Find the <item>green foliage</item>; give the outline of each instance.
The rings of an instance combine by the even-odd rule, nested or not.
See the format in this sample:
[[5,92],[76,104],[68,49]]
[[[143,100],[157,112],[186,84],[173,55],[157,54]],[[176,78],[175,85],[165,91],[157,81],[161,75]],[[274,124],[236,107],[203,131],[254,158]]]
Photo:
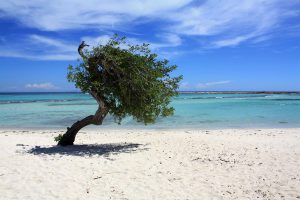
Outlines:
[[54,141],[57,142],[61,141],[61,140],[63,136],[63,134],[59,134],[58,136],[54,137]]
[[98,94],[104,100],[109,113],[113,116],[116,122],[120,123],[123,118],[127,116],[131,116],[136,120],[145,124],[152,123],[160,116],[168,116],[174,114],[174,108],[169,106],[172,96],[177,95],[178,84],[183,76],[175,77],[171,77],[171,72],[176,69],[177,65],[168,65],[168,60],[159,60],[156,54],[150,52],[149,44],[133,45],[127,42],[125,38],[121,38],[116,35],[105,45],[101,45],[94,47],[90,50],[85,50],[82,55],[83,61],[77,67],[69,66],[68,77],[68,81],[75,82],[75,86],[83,92]]

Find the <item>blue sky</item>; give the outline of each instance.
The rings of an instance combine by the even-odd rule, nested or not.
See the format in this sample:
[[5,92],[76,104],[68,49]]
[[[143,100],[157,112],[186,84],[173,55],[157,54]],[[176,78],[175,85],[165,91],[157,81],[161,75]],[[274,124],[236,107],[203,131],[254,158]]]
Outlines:
[[82,40],[91,45],[103,44],[115,33],[126,36],[131,43],[150,43],[152,50],[173,63],[178,65],[178,69],[174,74],[181,74],[185,77],[180,86],[180,90],[226,90],[259,91],[263,90],[284,91],[300,91],[300,0],[202,0],[198,1],[184,0],[166,0],[162,1],[150,0],[87,0],[59,1],[33,0],[29,1],[17,0],[0,1],[0,92],[69,91],[76,91],[72,83],[66,81],[67,66],[71,64],[76,65],[78,61],[77,47]]

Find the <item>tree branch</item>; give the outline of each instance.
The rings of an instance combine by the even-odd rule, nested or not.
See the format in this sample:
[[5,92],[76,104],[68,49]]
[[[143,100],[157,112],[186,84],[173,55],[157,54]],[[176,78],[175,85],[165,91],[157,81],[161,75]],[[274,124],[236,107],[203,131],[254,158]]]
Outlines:
[[78,48],[78,52],[81,57],[85,59],[86,57],[83,52],[83,48],[88,47],[86,46],[90,46],[86,44],[85,41],[82,41]]

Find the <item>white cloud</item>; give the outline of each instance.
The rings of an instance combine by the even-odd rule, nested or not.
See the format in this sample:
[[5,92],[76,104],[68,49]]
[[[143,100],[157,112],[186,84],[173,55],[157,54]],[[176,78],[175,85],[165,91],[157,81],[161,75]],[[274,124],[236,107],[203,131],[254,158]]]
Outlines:
[[176,30],[182,33],[190,35],[213,35],[229,30],[235,26],[242,26],[247,24],[249,29],[253,26],[260,26],[265,23],[264,19],[273,19],[272,15],[274,15],[274,10],[270,9],[268,13],[264,13],[265,9],[271,7],[273,3],[267,3],[267,1],[259,0],[246,0],[242,1],[232,0],[209,0],[211,1],[206,1],[202,4],[198,6],[189,7],[183,10],[183,12],[177,13],[177,17],[173,19],[179,22],[178,25],[174,26]]
[[223,81],[210,82],[202,83],[198,83],[195,88],[198,89],[203,89],[212,87],[220,85],[228,84],[232,82],[233,81],[227,80]]
[[192,84],[188,82],[181,82],[180,85],[179,90],[185,91],[192,90],[190,91],[195,90],[212,89],[213,89],[217,88],[216,87],[232,83],[232,81],[230,80],[224,80],[226,81],[222,81],[206,82],[202,83]]
[[12,50],[10,51],[4,51],[0,50],[0,56],[3,57],[10,57],[19,58],[23,58],[31,60],[45,60],[62,61],[68,61],[66,60],[72,61],[76,60],[77,56],[78,58],[77,54],[72,55],[54,54],[45,55],[37,54],[32,54],[24,52],[20,52]]
[[55,87],[52,83],[48,82],[44,83],[39,83],[27,84],[26,83],[25,88],[32,89],[41,89],[46,90],[51,89],[55,89],[58,87]]
[[102,36],[94,37],[90,37],[88,36],[80,38],[88,44],[92,46],[99,45],[99,44],[103,45],[107,43],[110,40],[111,36],[107,35],[100,35]]
[[[132,37],[128,37],[126,38],[129,43],[134,44],[141,44],[143,43],[150,44],[150,48],[155,51],[159,51],[164,48],[166,48],[180,46],[182,42],[182,40],[178,35],[174,34],[160,34],[162,35],[157,35],[156,38],[160,41],[155,41],[155,42],[137,38]],[[99,45],[99,44],[103,45],[107,43],[110,39],[113,36],[111,35],[100,35],[102,36],[94,37],[82,37],[81,39],[91,46]]]
[[[127,39],[133,43],[150,43],[152,49],[169,54],[179,51],[162,51],[163,48],[180,47],[184,42],[186,38],[192,38],[204,42],[192,44],[200,47],[219,48],[239,45],[248,41],[255,43],[265,41],[272,38],[272,31],[281,27],[283,21],[291,17],[299,16],[299,11],[295,5],[300,5],[300,1],[290,0],[206,0],[201,1],[183,0],[166,0],[162,1],[154,0],[80,0],[66,1],[54,0],[50,1],[40,0],[23,1],[19,0],[8,0],[0,2],[0,18],[13,18],[25,25],[44,31],[81,30],[105,31],[138,32],[137,38],[130,37]],[[30,59],[53,60],[75,60],[78,56],[76,51],[79,41],[67,42],[53,37],[38,35],[32,35],[28,37],[22,35],[23,40],[18,39],[12,42],[1,36],[0,56],[19,57]],[[81,36],[88,43],[93,45],[106,43],[110,37],[110,33],[99,37]],[[144,31],[145,37],[139,35],[140,31],[136,25],[146,24],[152,22],[153,31]],[[153,33],[151,41],[146,39]]]
[[256,36],[254,35],[256,34],[250,34],[248,35],[238,36],[234,38],[221,40],[216,41],[212,42],[212,47],[221,47],[232,46],[236,46],[240,44],[240,43],[249,39]]
[[29,38],[30,38],[32,43],[34,44],[41,45],[39,44],[45,45],[49,47],[55,47],[55,48],[60,50],[61,51],[72,51],[76,50],[77,47],[74,45],[68,44],[63,41],[60,40],[47,37],[34,34],[35,35],[30,35]]
[[280,23],[287,18],[293,16],[300,14],[293,10],[293,4],[297,4],[297,2],[289,0],[284,1],[282,0],[245,0],[241,1],[237,0],[209,0],[197,6],[192,6],[188,7],[181,12],[173,14],[169,17],[177,23],[173,27],[177,33],[196,36],[214,36],[210,46],[215,47],[235,46],[241,43],[269,33],[273,30],[279,27]]
[[[34,34],[23,37],[26,39],[17,41],[13,43],[5,45],[0,46],[0,56],[5,57],[9,57],[24,58],[34,60],[75,60],[80,57],[77,52],[78,44],[74,44],[57,39],[49,37]],[[127,39],[129,43],[134,44],[149,43],[152,50],[159,51],[164,48],[180,46],[181,42],[181,38],[174,34],[165,34],[158,36],[158,42],[153,42],[137,38],[132,37],[128,37]],[[90,37],[88,36],[80,38],[91,46],[90,47],[101,44],[103,45],[106,44],[113,35],[113,34],[109,35],[101,35],[97,37]],[[161,53],[164,55],[172,55],[165,51]]]
[[54,39],[49,37],[37,35],[29,35],[19,39],[18,38],[13,42],[7,43],[0,46],[0,56],[5,57],[9,57],[24,58],[34,60],[76,60],[78,57],[77,49],[78,45],[68,43],[64,41],[58,39]]
[[166,0],[162,1],[154,0],[88,0],[84,1],[80,0],[66,1],[52,0],[51,2],[44,0],[34,0],[28,1],[14,0],[1,1],[0,8],[2,12],[2,17],[13,17],[30,27],[46,30],[56,31],[61,30],[87,28],[117,29],[121,27],[127,29],[138,22],[143,23],[149,21],[162,20],[176,23],[172,26],[166,25],[166,30],[175,29],[167,32],[174,32],[189,35],[214,35],[238,29],[242,29],[249,34],[252,32],[264,32],[277,25],[283,19],[289,16],[299,15],[298,11],[294,9],[294,5],[299,4],[300,1],[288,0],[205,0],[200,2],[189,0]]
[[179,90],[187,90],[191,89],[190,86],[191,85],[187,82],[181,82],[179,88]]
[[44,30],[57,31],[57,30],[74,29],[89,27],[100,28],[112,28],[121,26],[125,24],[127,25],[139,18],[146,17],[156,17],[162,13],[167,13],[186,5],[192,0],[165,0],[163,1],[153,0],[88,0],[84,1],[80,0],[65,1],[55,0],[50,1],[44,0],[32,0],[30,1],[14,0],[1,1],[0,8],[4,13],[3,15],[16,18],[26,25]]
[[150,43],[151,47],[155,49],[171,47],[176,47],[181,45],[182,44],[182,40],[181,37],[176,34],[166,33],[164,33],[156,36],[159,38],[160,38],[161,42],[159,42],[153,43],[155,42]]

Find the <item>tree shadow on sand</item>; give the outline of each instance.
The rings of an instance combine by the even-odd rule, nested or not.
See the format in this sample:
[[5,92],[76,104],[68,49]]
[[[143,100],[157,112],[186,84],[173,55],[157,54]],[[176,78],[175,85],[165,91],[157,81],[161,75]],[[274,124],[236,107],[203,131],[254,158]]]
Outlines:
[[37,146],[33,148],[26,152],[36,155],[61,155],[82,156],[91,156],[95,155],[104,156],[108,156],[112,154],[128,153],[144,151],[148,150],[148,148],[145,148],[146,145],[134,143],[114,143],[110,144],[99,144],[81,145],[61,146],[41,147]]

